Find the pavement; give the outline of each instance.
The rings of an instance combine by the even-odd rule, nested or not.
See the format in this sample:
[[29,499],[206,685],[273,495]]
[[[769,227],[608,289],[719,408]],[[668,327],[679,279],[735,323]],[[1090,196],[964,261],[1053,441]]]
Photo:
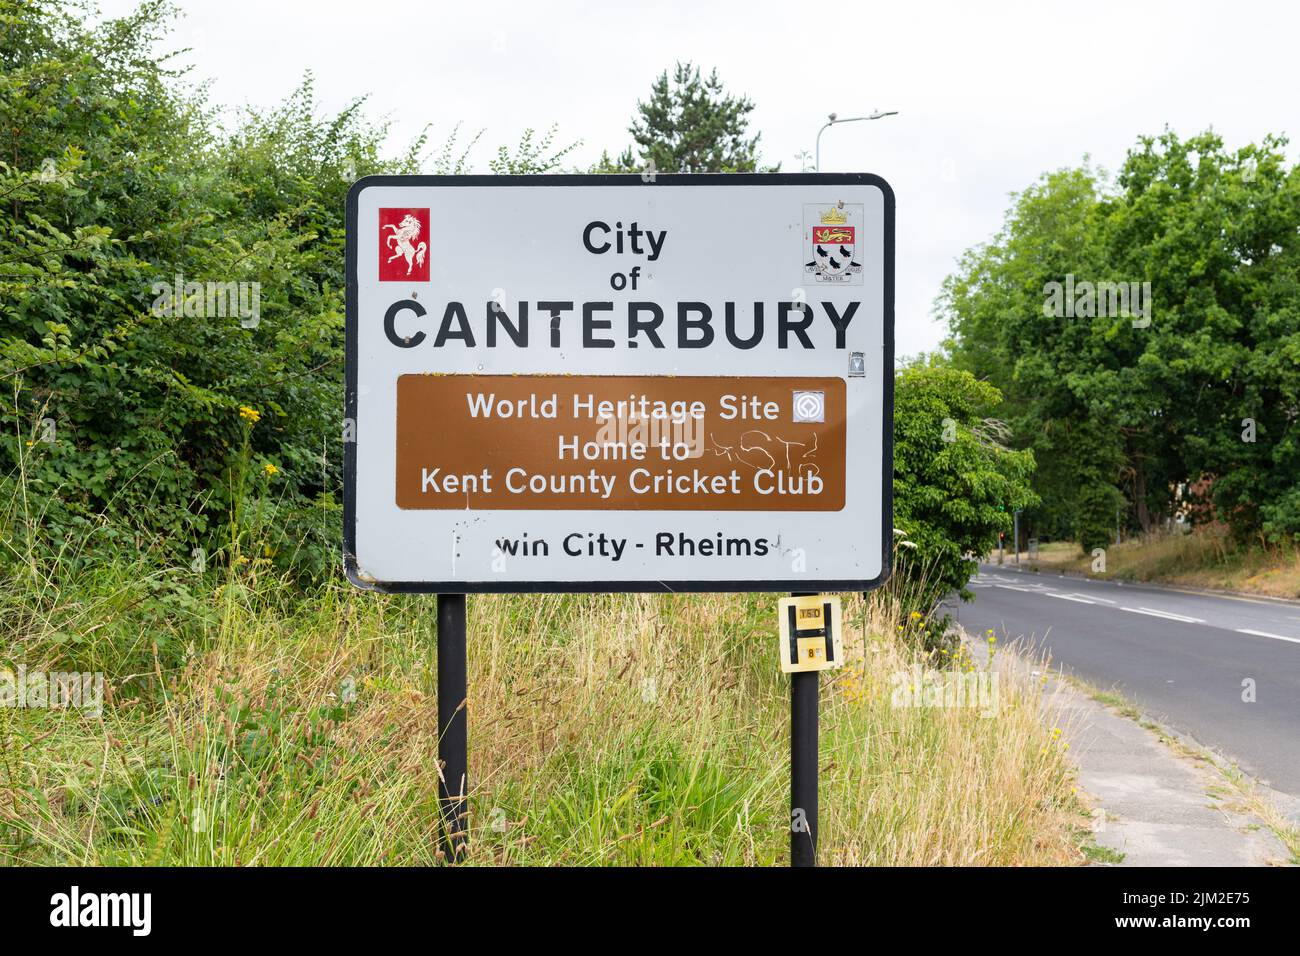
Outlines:
[[[1047,670],[1042,706],[1044,723],[1061,729],[1073,763],[1077,766],[1081,801],[1092,810],[1093,841],[1119,855],[1107,864],[1129,867],[1220,867],[1288,865],[1293,855],[1256,812],[1258,808],[1233,787],[1193,739],[1163,736],[1163,728],[1112,708],[1030,655],[1003,652],[996,657],[998,670],[1014,669],[1040,679]],[[1249,783],[1255,794],[1282,809],[1290,806],[1300,820],[1300,801]],[[973,659],[987,663],[989,646],[983,634],[964,634]]]
[[1201,867],[1285,865],[1292,854],[1227,784],[1221,773],[1208,763],[1188,756],[1164,743],[1156,733],[1066,684],[1047,697],[1053,723],[1068,729],[1073,745],[1070,751],[1079,768],[1078,782],[1094,808],[1094,841],[1123,855],[1123,866],[1190,866]]

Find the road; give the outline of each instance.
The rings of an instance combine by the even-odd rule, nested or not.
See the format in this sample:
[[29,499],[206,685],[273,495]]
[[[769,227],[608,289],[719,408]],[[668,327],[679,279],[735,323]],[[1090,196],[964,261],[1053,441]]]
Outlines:
[[[1278,790],[1300,797],[1300,603],[1212,594],[1014,570],[1014,566],[983,565],[971,585],[976,600],[968,603],[948,602],[947,609],[971,634],[982,635],[992,627],[1001,645],[1016,640],[1050,652],[1053,663],[1101,688],[1115,690],[1151,716],[1234,759],[1245,772]],[[1255,701],[1246,702],[1248,681],[1253,681]]]

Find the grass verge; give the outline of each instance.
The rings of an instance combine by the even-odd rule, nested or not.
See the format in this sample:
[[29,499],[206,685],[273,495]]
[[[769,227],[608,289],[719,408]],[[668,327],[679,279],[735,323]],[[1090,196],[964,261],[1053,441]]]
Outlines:
[[1093,571],[1095,557],[1082,553],[1076,544],[1068,542],[1045,543],[1040,547],[1037,560],[1032,562],[1024,551],[1020,554],[1021,568],[1077,573],[1100,579],[1162,583],[1201,588],[1222,589],[1285,598],[1300,598],[1300,552],[1291,548],[1247,546],[1235,544],[1224,530],[1204,529],[1188,534],[1181,533],[1154,535],[1109,546],[1105,550],[1105,572]]
[[[106,697],[99,717],[71,709],[0,707],[0,860],[22,864],[426,864],[439,862],[433,598],[371,595],[332,583],[305,595],[250,563],[200,576],[186,568],[81,562],[75,572],[12,578],[0,586],[1,669],[103,671]],[[775,661],[774,595],[541,595],[473,597],[470,601],[471,864],[782,864],[788,848],[788,686]],[[994,716],[963,706],[896,706],[896,690],[926,663],[885,593],[845,597],[850,664],[822,680],[821,862],[864,865],[1073,864],[1083,860],[1072,834],[1081,814],[1072,796],[1072,768],[1039,718],[1036,681],[1002,680]]]
[[1222,787],[1211,787],[1207,795],[1218,801],[1232,801],[1235,809],[1254,817],[1278,839],[1290,854],[1292,864],[1300,866],[1300,828],[1281,811],[1272,797],[1261,789],[1258,783],[1233,764],[1206,748],[1196,745],[1141,713],[1137,707],[1117,691],[1101,689],[1077,677],[1067,676],[1070,683],[1095,700],[1140,725],[1176,754],[1213,769],[1223,782]]

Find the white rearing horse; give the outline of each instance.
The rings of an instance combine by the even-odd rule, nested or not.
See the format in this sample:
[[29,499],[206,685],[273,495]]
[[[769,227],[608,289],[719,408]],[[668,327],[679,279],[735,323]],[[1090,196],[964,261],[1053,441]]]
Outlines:
[[388,224],[384,227],[393,230],[393,234],[386,238],[387,247],[396,251],[386,260],[390,262],[404,256],[407,263],[407,275],[411,274],[413,263],[423,267],[427,247],[425,242],[420,242],[416,246],[414,240],[418,239],[421,227],[419,220],[413,215],[407,214],[398,226]]

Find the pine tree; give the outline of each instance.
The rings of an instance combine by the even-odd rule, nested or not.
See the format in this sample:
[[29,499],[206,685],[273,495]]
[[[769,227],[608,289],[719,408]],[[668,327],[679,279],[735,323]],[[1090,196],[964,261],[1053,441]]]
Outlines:
[[649,100],[637,103],[637,114],[628,130],[636,143],[614,159],[604,153],[595,171],[726,172],[775,171],[758,167],[758,144],[762,134],[747,137],[748,115],[755,107],[750,99],[727,94],[715,68],[707,78],[702,78],[700,69],[689,62],[677,62],[671,77],[666,69],[654,82]]

